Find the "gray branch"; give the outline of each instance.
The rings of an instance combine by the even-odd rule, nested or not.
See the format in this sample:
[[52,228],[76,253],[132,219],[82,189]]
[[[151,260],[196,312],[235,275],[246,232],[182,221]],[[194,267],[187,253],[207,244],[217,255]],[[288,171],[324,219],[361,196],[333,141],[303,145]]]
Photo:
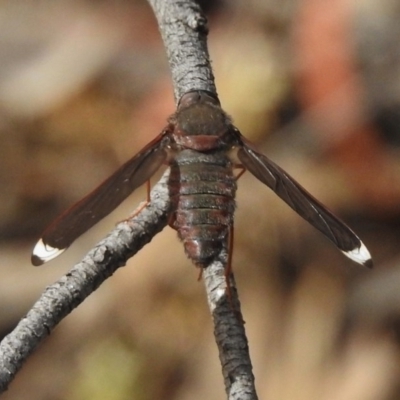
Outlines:
[[219,352],[219,356],[221,364],[227,396],[228,400],[256,400],[258,397],[255,389],[248,344],[235,283],[233,274],[230,275],[229,280],[230,291],[227,290],[225,276],[226,256],[222,255],[221,259],[213,263],[205,269],[203,274],[206,288],[209,306],[213,317],[214,325],[214,333]]
[[81,262],[76,265],[64,276],[52,285],[47,288],[25,317],[21,320],[13,331],[3,339],[0,345],[0,393],[4,392],[27,358],[50,333],[61,320],[80,304],[120,267],[124,266],[127,260],[135,254],[159,232],[164,228],[167,222],[167,215],[169,207],[169,193],[167,185],[169,169],[154,188],[151,194],[151,202],[141,213],[127,223],[121,223],[103,240],[94,247]]
[[[207,45],[207,32],[206,17],[202,14],[201,9],[195,1],[171,0],[149,0],[155,13],[167,53],[169,63],[172,74],[176,101],[185,93],[192,90],[206,90],[217,96]],[[227,263],[226,248],[219,258],[205,269],[204,278],[209,306],[214,320],[214,333],[219,352],[226,390],[228,399],[255,400],[257,397],[246,335],[240,309],[240,305],[233,275],[230,280],[231,295],[229,299],[226,291],[225,270]]]
[[[120,267],[166,226],[169,203],[167,183],[168,175],[166,173],[152,191],[151,202],[132,222],[119,224],[110,235],[89,252],[87,256],[59,281],[47,288],[41,297],[13,331],[0,343],[0,393],[5,390],[26,359],[57,324]],[[176,103],[184,93],[194,90],[204,90],[217,95],[207,47],[207,22],[198,5],[192,0],[148,0],[154,10],[165,45],[172,74]],[[204,279],[208,300],[215,327],[214,332],[219,352],[228,400],[239,399],[253,400],[257,399],[246,337],[233,275],[230,278],[230,296],[227,296],[225,273],[227,261],[226,247],[218,259],[204,270]]]
[[172,75],[176,103],[180,99],[183,94],[192,90],[204,90],[217,94],[207,46],[207,36],[208,32],[207,21],[198,4],[192,0],[148,0],[152,7],[158,22],[159,29],[163,39]]

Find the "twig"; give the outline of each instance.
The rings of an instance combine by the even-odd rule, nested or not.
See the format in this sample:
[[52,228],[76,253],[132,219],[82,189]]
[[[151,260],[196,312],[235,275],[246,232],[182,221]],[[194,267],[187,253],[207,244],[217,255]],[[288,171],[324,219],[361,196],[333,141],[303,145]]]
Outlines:
[[167,171],[151,193],[151,201],[147,207],[129,223],[121,223],[103,240],[94,247],[81,262],[76,265],[64,276],[44,291],[40,298],[12,332],[4,338],[0,344],[0,393],[6,390],[8,386],[27,358],[60,321],[81,303],[120,267],[125,265],[126,261],[135,254],[159,232],[164,228],[167,222],[167,212],[169,208],[169,197],[167,185],[169,173]]
[[[196,89],[205,90],[211,92],[217,96],[207,45],[207,30],[206,19],[197,3],[192,0],[149,0],[155,13],[167,53],[174,83],[175,99],[178,100],[185,92]],[[227,299],[225,272],[227,260],[226,251],[223,251],[219,258],[205,269],[204,278],[209,306],[213,316],[214,324],[214,333],[219,352],[228,399],[256,400],[257,396],[254,385],[254,379],[245,331],[233,275],[230,280],[230,299]]]
[[227,295],[225,274],[225,265],[226,257],[222,257],[222,261],[217,261],[213,263],[205,269],[203,274],[206,287],[209,306],[212,313],[214,324],[214,333],[219,352],[219,356],[222,368],[227,396],[229,400],[254,400],[258,399],[254,384],[254,377],[252,373],[252,367],[247,340],[244,327],[244,323],[240,309],[240,303],[238,298],[233,273],[229,278],[230,292],[229,296]]
[[193,0],[148,0],[153,9],[158,22],[159,29],[163,39],[172,75],[175,96],[175,100],[178,101],[184,93],[193,90],[204,90],[216,94],[216,89],[207,46],[207,36],[208,32],[207,21],[198,4]]

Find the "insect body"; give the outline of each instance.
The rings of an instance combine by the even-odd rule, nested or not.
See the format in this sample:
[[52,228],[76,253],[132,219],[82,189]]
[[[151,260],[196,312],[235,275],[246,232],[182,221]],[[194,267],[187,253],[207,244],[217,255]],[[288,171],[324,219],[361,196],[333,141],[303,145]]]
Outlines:
[[236,183],[232,170],[232,163],[224,153],[204,154],[191,150],[183,150],[171,166],[170,186],[172,205],[171,226],[178,231],[179,238],[183,241],[186,253],[197,266],[206,266],[219,253],[233,223],[233,214],[235,206],[234,198],[236,190]]
[[191,91],[182,96],[176,113],[170,117],[168,125],[159,136],[119,169],[95,190],[56,219],[45,231],[33,251],[32,260],[33,265],[40,265],[54,258],[70,246],[72,242],[118,206],[133,191],[148,180],[165,163],[170,166],[169,188],[171,197],[170,224],[176,230],[184,245],[186,254],[198,267],[206,267],[219,253],[232,231],[235,205],[236,179],[233,173],[234,167],[247,170],[269,187],[294,210],[327,237],[348,257],[362,265],[373,266],[369,252],[355,233],[321,204],[284,171],[265,156],[257,152],[232,124],[230,119],[221,108],[218,101],[205,91]]

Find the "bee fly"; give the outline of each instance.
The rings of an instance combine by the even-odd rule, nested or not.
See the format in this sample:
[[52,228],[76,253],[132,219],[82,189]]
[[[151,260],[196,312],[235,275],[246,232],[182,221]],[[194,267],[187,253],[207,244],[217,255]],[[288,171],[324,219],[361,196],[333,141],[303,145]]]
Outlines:
[[282,169],[254,148],[241,134],[221,107],[219,102],[212,94],[205,91],[196,90],[184,94],[180,100],[176,113],[172,115],[163,131],[136,155],[122,166],[96,189],[57,218],[45,231],[33,250],[32,261],[33,265],[40,265],[54,258],[63,252],[80,236],[112,211],[136,189],[147,181],[164,163],[170,167],[169,188],[171,199],[169,225],[177,231],[186,253],[196,266],[205,268],[219,253],[227,242],[232,253],[234,209],[237,178],[232,171],[236,168],[247,170],[271,189],[296,212],[327,237],[348,257],[358,263],[371,267],[372,261],[368,250],[353,231],[310,194]]

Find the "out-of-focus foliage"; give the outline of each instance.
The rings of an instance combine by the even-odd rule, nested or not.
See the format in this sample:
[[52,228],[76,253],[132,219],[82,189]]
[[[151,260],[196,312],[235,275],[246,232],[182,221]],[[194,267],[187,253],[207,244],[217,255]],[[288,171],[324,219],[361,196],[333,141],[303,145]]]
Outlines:
[[[398,398],[398,321],[400,182],[399,132],[400,116],[400,58],[398,54],[398,18],[400,9],[395,0],[365,1],[288,0],[202,1],[210,12],[209,45],[221,102],[242,133],[351,225],[369,247],[376,262],[375,271],[366,271],[351,263],[248,173],[239,180],[233,265],[240,293],[259,395],[261,399],[378,400]],[[174,108],[172,86],[164,49],[152,12],[144,0],[95,2],[87,0],[27,2],[18,0],[0,3],[0,328],[3,335],[10,331],[46,287],[82,257],[117,221],[125,218],[146,195],[140,190],[104,221],[76,242],[63,256],[38,270],[29,265],[30,252],[41,231],[56,215],[92,189],[160,132]],[[195,281],[198,273],[186,258],[174,232],[168,227],[61,324],[29,360],[2,398],[7,400],[150,399],[219,399],[224,397],[223,382],[203,287]]]

